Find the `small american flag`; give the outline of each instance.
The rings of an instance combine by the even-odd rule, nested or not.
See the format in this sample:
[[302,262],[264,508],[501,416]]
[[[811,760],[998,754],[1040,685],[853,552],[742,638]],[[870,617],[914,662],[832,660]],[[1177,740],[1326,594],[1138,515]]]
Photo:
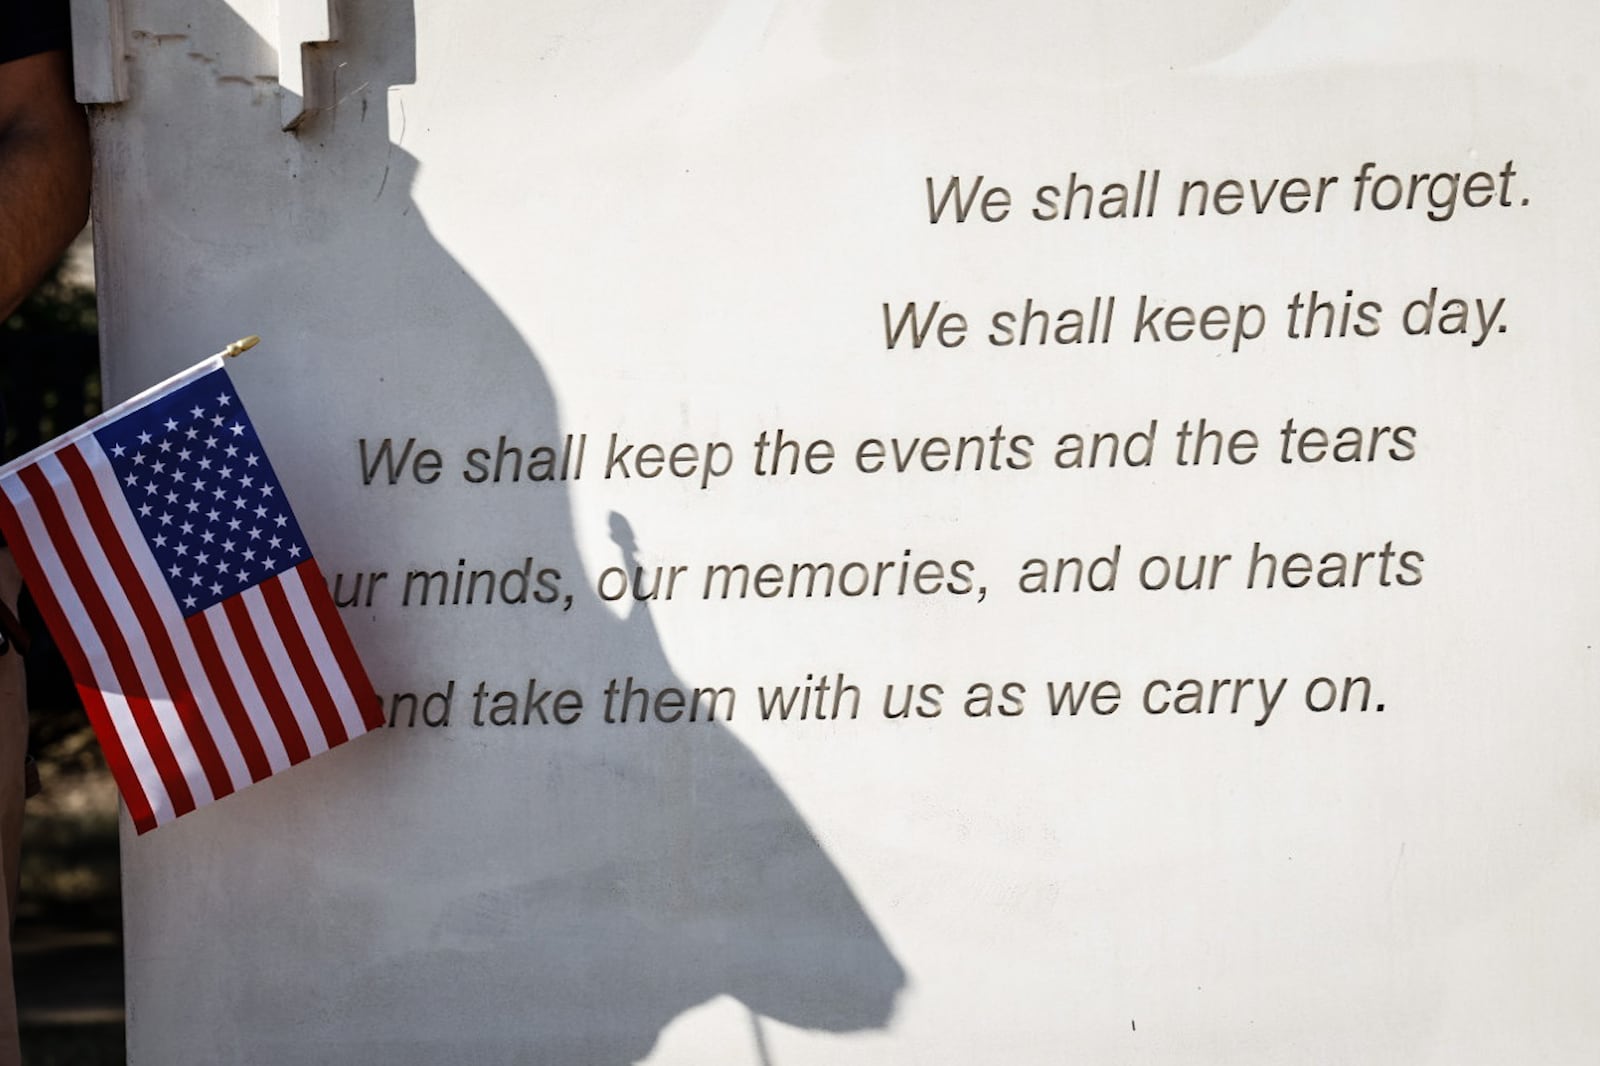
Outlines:
[[382,724],[380,706],[253,427],[217,355],[0,469],[0,523],[24,578],[67,662],[134,825],[140,834]]

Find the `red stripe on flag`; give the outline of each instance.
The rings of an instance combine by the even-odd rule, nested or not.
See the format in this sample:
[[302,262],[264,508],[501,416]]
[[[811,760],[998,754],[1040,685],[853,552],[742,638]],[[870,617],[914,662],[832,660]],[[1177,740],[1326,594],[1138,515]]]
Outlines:
[[290,657],[294,670],[311,702],[329,747],[344,743],[349,737],[340,718],[338,707],[315,661],[298,622],[283,590],[280,578],[274,576],[258,586],[274,622],[278,635]]
[[75,685],[136,830],[143,834],[156,826],[153,808],[113,723],[103,694],[95,683],[87,658],[31,546],[10,498],[0,492],[0,524],[28,588],[71,672]]
[[176,817],[195,809],[195,801],[157,717],[126,643],[77,543],[69,524],[47,480],[36,465],[20,470],[17,475],[28,489],[38,507],[41,520],[97,633],[104,645],[118,683],[170,799]]
[[200,662],[210,684],[213,694],[228,722],[253,781],[258,782],[272,775],[272,770],[253,723],[243,709],[243,704],[212,634],[209,624],[203,615],[193,615],[184,620]]
[[229,628],[243,655],[252,678],[275,724],[291,764],[296,764],[310,757],[306,741],[288,705],[288,701],[276,679],[274,667],[267,655],[244,604],[239,596],[233,596],[221,602],[229,623]]
[[[51,485],[37,466],[28,466],[17,473],[38,508],[38,515],[85,612],[101,642],[133,719],[168,797],[173,803],[173,815],[185,815],[195,809],[195,799],[157,717],[125,639],[86,560]],[[93,673],[84,678],[94,684]]]
[[[215,800],[229,794],[235,789],[209,728],[201,714],[188,679],[146,581],[129,554],[82,453],[70,446],[56,453],[75,489],[80,503],[135,614],[155,660],[165,688],[174,705],[186,737],[198,759]],[[170,595],[163,584],[159,595]]]
[[375,729],[385,724],[381,702],[360,660],[327,590],[327,584],[315,560],[311,558],[297,565],[307,597],[315,610],[320,626],[359,708],[363,723],[370,729]]

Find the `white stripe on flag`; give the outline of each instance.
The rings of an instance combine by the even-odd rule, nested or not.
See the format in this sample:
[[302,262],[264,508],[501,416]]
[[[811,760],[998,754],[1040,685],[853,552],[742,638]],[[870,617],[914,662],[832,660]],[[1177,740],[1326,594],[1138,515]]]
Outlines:
[[291,658],[278,633],[277,627],[258,587],[252,586],[238,597],[245,606],[267,660],[276,666],[274,675],[282,690],[310,754],[315,755],[329,749],[329,741],[315,715],[311,697],[304,689],[297,675],[290,665]]
[[213,637],[222,661],[221,665],[231,680],[246,713],[255,729],[272,772],[276,774],[291,765],[283,740],[239,646],[221,603],[190,618],[189,624],[201,623],[207,626]]
[[370,728],[362,721],[358,698],[353,694],[312,604],[300,570],[295,567],[280,574],[280,583],[320,673],[337,707],[348,737],[353,738],[368,732]]
[[[215,799],[200,761],[162,676],[154,653],[119,577],[97,537],[82,536],[76,542],[128,648],[141,684],[181,773],[188,785],[197,807]],[[92,527],[80,499],[56,453],[39,459],[38,467],[55,492],[67,522],[75,529],[88,530]],[[127,546],[132,556],[147,552],[142,536]],[[117,498],[105,501],[109,508],[126,507],[119,490]]]

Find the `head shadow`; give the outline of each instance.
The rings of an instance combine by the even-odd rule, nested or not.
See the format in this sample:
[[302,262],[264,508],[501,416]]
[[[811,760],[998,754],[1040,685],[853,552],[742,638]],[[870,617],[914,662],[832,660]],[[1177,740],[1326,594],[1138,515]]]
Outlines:
[[[565,433],[546,362],[431,231],[409,193],[419,165],[391,136],[388,89],[417,77],[412,5],[350,0],[339,5],[340,42],[311,47],[312,79],[331,102],[285,133],[267,69],[274,49],[225,5],[209,5],[186,16],[184,40],[137,43],[140,74],[165,111],[118,134],[114,113],[99,118],[101,140],[123,146],[98,178],[108,203],[101,241],[118,242],[119,181],[157,190],[207,146],[184,203],[153,202],[190,269],[149,268],[141,250],[113,247],[106,269],[130,272],[106,330],[133,347],[173,347],[171,325],[136,309],[205,298],[255,315],[279,356],[252,362],[237,375],[327,574],[386,571],[395,597],[411,570],[533,567],[558,572],[561,601],[463,608],[378,601],[343,611],[381,693],[448,694],[449,724],[396,726],[178,822],[126,849],[134,1047],[179,1048],[220,1061],[554,1062],[629,1063],[647,1056],[663,1029],[687,1010],[723,995],[788,1026],[834,1033],[886,1028],[908,976],[848,882],[773,776],[715,713],[672,722],[629,709],[611,722],[591,699],[609,682],[693,691],[674,669],[644,604],[622,615],[598,600],[575,534],[572,499],[561,482],[488,488],[449,478],[427,488],[352,484],[354,441],[415,437],[449,456],[494,441],[559,442]],[[497,692],[514,693],[520,710],[535,686],[584,691],[585,713],[574,725],[487,725]],[[195,848],[210,849],[205,891],[162,893],[168,863],[195,863]],[[636,530],[614,514],[610,530],[623,565],[635,562]],[[199,957],[240,961],[168,971],[186,943]],[[673,40],[692,48],[692,19]]]

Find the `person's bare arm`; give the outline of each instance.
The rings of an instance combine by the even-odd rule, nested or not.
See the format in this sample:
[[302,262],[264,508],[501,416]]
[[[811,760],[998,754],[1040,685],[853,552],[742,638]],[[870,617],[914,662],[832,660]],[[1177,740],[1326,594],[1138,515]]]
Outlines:
[[9,315],[53,265],[83,225],[87,215],[89,192],[89,142],[84,112],[73,98],[70,60],[66,52],[52,51],[0,64],[0,322]]

